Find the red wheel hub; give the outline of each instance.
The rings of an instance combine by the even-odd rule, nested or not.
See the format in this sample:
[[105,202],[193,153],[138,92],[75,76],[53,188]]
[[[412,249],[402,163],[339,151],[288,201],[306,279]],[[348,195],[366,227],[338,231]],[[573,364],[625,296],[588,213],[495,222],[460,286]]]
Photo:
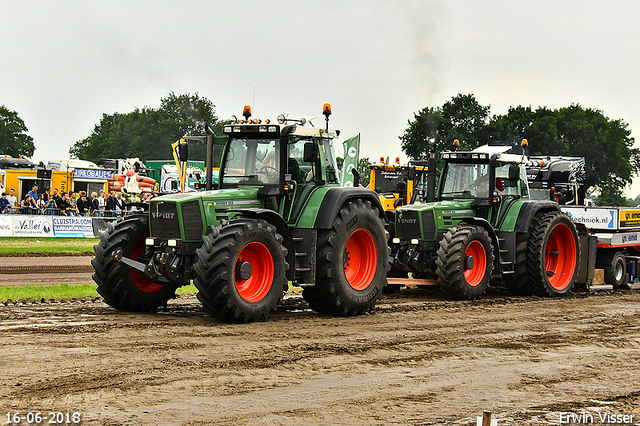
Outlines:
[[553,228],[550,234],[545,247],[544,260],[545,269],[547,277],[551,286],[558,290],[566,288],[570,283],[573,277],[575,271],[577,260],[577,253],[574,234],[566,224],[560,223]]
[[[136,286],[142,291],[146,293],[154,293],[158,291],[163,288],[164,284],[160,284],[153,281],[141,274],[137,271],[130,267],[130,274],[133,281]],[[130,258],[136,261],[140,254],[144,252],[145,248],[145,238],[142,238],[137,242],[132,251]]]
[[373,237],[366,229],[357,229],[350,236],[346,244],[345,250],[344,269],[346,278],[349,284],[356,290],[363,290],[370,284],[374,277],[377,267],[377,251]]
[[234,268],[234,279],[237,290],[240,296],[248,302],[258,302],[264,298],[271,288],[274,278],[274,265],[273,258],[267,247],[263,244],[259,242],[250,242],[243,247],[237,257]]
[[481,283],[487,270],[487,257],[485,249],[481,242],[474,240],[467,247],[465,251],[463,265],[463,270],[464,276],[468,284],[475,287]]

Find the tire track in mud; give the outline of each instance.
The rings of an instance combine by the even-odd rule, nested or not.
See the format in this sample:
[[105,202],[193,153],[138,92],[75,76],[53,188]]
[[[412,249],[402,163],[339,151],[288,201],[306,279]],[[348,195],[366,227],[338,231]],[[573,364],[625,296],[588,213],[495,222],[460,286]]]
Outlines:
[[[206,315],[192,297],[179,298],[157,314],[134,314],[117,312],[100,302],[48,304],[0,307],[0,357],[15,368],[0,373],[0,392],[7,396],[0,405],[4,409],[32,406],[35,400],[84,410],[88,424],[159,424],[153,413],[163,413],[182,424],[259,424],[266,418],[280,420],[282,424],[344,423],[431,424],[458,422],[464,425],[469,414],[491,409],[505,418],[517,418],[513,424],[537,424],[539,407],[560,407],[559,398],[567,401],[564,410],[578,409],[592,398],[632,398],[631,383],[611,386],[611,380],[639,380],[640,371],[629,371],[629,360],[640,359],[640,332],[637,324],[640,296],[633,292],[611,292],[552,299],[505,297],[501,292],[476,302],[446,301],[430,293],[409,291],[383,299],[373,315],[344,318],[327,317],[311,313],[300,298],[289,298],[269,321],[250,324],[223,324]],[[468,394],[475,394],[476,400],[469,401]]]

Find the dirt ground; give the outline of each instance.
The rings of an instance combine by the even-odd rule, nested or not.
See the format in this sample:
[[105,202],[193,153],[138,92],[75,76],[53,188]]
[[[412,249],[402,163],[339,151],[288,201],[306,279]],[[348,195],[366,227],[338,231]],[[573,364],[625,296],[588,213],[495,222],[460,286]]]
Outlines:
[[300,296],[286,297],[281,308],[267,322],[239,325],[220,323],[203,312],[195,297],[179,298],[158,314],[135,314],[118,312],[99,301],[0,306],[0,422],[7,422],[6,412],[81,413],[84,425],[390,425],[471,425],[484,410],[491,410],[501,425],[523,425],[566,424],[561,416],[592,414],[594,424],[604,424],[597,414],[634,414],[633,424],[640,423],[640,291],[597,292],[560,299],[520,298],[495,289],[479,302],[447,301],[428,289],[408,289],[385,298],[371,315],[347,318],[324,317],[309,311]]

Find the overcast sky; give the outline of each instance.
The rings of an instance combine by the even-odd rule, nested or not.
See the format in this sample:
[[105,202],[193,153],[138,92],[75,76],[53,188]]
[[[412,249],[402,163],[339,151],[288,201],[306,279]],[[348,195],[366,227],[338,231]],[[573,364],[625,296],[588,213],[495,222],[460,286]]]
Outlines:
[[[36,162],[69,158],[68,150],[75,142],[88,136],[103,114],[126,113],[145,106],[157,108],[167,93],[197,93],[213,101],[218,118],[240,115],[244,104],[253,104],[254,117],[274,119],[281,113],[297,116],[317,116],[315,126],[323,126],[322,105],[327,101],[333,106],[332,127],[341,130],[341,141],[361,132],[361,156],[375,161],[381,156],[402,156],[399,140],[413,114],[426,106],[438,107],[457,93],[473,93],[481,104],[491,106],[491,114],[504,114],[511,105],[562,107],[575,103],[602,110],[608,118],[625,120],[637,139],[640,129],[640,1],[553,0],[519,1],[476,0],[422,1],[224,1],[64,1],[0,0],[0,104],[19,113],[34,140]],[[627,192],[632,198],[640,193],[640,177]],[[167,140],[167,159],[171,156]]]

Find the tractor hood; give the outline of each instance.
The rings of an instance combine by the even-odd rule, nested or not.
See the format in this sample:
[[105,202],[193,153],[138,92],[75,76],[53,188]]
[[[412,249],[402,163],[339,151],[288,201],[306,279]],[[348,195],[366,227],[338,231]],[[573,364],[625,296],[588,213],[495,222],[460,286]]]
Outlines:
[[417,238],[418,234],[423,241],[436,241],[438,237],[436,231],[449,228],[458,224],[462,219],[475,216],[472,207],[473,200],[449,200],[435,203],[417,204],[402,206],[396,210],[396,229],[397,237],[405,241]]
[[223,218],[227,220],[238,213],[230,211],[233,210],[247,208],[259,208],[264,206],[264,202],[258,198],[258,191],[263,187],[259,186],[243,186],[243,187],[183,194],[171,194],[152,199],[149,206],[150,214],[150,232],[152,237],[176,239],[187,241],[200,241],[208,227],[218,225]]

